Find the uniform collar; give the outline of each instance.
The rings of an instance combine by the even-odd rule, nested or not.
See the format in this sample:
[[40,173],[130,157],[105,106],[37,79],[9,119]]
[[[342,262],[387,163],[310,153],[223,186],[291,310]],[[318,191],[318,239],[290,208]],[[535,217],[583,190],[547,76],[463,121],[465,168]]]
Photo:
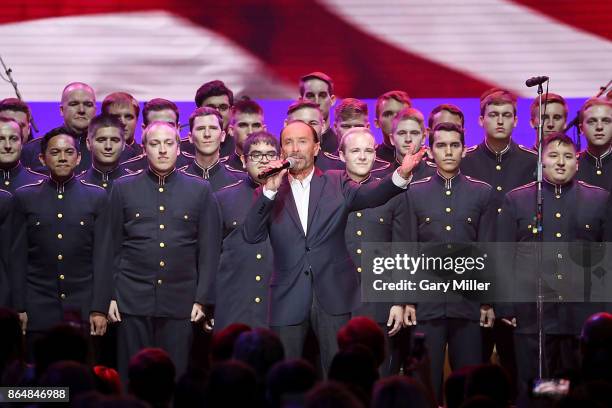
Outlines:
[[551,182],[544,178],[543,189],[554,194],[555,194],[556,198],[560,198],[563,195],[568,193],[572,189],[575,184],[574,179],[570,180],[568,183],[562,184],[556,184]]
[[51,176],[48,178],[48,182],[55,190],[56,188],[57,193],[62,193],[67,189],[74,185],[76,179],[75,178],[74,173],[73,173],[70,178],[65,181],[61,182],[57,181]]
[[492,150],[488,145],[485,138],[485,140],[480,145],[482,150],[490,157],[497,160],[499,162],[501,162],[506,155],[513,150],[514,144],[514,143],[511,138],[509,143],[502,151],[498,153]]
[[91,170],[91,174],[97,179],[101,181],[105,181],[112,180],[116,178],[117,178],[120,173],[120,171],[119,166],[115,167],[115,169],[111,170],[112,171],[104,172],[99,170],[92,164]]
[[194,157],[193,162],[193,169],[200,175],[205,179],[208,179],[214,175],[219,170],[220,166],[220,161],[219,157],[213,164],[205,168],[205,167],[200,166],[196,159]]
[[439,173],[439,170],[436,170],[436,173],[435,178],[439,183],[444,185],[445,189],[450,190],[454,187],[452,186],[455,185],[460,182],[461,178],[461,176],[460,178],[461,172],[459,171],[456,175],[451,178],[447,178],[443,176]]
[[602,154],[602,155],[598,157],[592,154],[588,149],[588,148],[584,150],[584,155],[587,159],[588,160],[596,164],[598,166],[596,167],[601,167],[602,160],[608,157],[609,157],[612,152],[612,146],[610,146],[607,151]]
[[[370,172],[365,179],[357,183],[360,184],[366,184],[372,180],[371,172]],[[350,177],[346,171],[345,169],[345,173],[346,177],[350,179]]]
[[169,182],[175,178],[176,170],[176,168],[173,168],[171,172],[168,174],[164,176],[158,174],[149,167],[148,167],[146,171],[147,174],[150,179],[155,183],[161,186],[165,185],[168,181]]
[[22,169],[23,167],[20,161],[18,161],[12,168],[5,170],[0,170],[3,179],[11,179],[15,177]]

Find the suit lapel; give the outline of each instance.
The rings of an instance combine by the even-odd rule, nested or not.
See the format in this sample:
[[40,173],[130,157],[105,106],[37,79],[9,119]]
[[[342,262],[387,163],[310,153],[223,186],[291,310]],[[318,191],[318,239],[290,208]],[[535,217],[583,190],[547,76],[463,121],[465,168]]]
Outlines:
[[313,218],[317,208],[318,203],[320,199],[325,182],[324,178],[320,176],[322,176],[322,172],[316,167],[310,185],[309,203],[308,210],[307,231],[311,231],[311,227]]
[[278,198],[282,200],[283,206],[301,232],[305,236],[304,230],[300,221],[298,211],[288,179],[288,177],[284,177],[282,182],[279,188],[279,196]]

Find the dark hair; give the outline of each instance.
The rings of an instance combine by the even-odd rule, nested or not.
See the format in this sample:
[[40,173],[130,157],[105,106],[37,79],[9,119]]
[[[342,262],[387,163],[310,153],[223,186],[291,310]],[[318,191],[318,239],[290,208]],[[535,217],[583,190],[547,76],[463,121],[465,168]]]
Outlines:
[[517,99],[516,95],[509,91],[504,89],[498,88],[491,88],[483,93],[480,98],[480,115],[483,116],[488,105],[495,105],[512,104],[514,111],[514,115],[516,116]]
[[37,375],[42,375],[51,364],[60,361],[73,361],[87,365],[89,351],[88,342],[81,330],[67,324],[60,324],[51,329],[35,342],[34,347],[34,352],[35,366]]
[[336,121],[343,120],[349,120],[361,116],[365,116],[367,121],[368,107],[366,103],[358,99],[352,98],[345,98],[336,107],[334,112]]
[[336,336],[337,342],[340,350],[344,350],[354,345],[359,344],[369,349],[376,360],[376,365],[379,366],[384,361],[385,355],[385,335],[376,322],[370,318],[361,316],[353,318],[339,330]]
[[427,408],[433,408],[437,406],[432,400],[424,386],[416,379],[406,376],[402,376],[396,375],[379,380],[375,385],[372,396],[371,408],[399,408],[404,407]]
[[177,105],[173,102],[166,99],[160,98],[155,98],[145,103],[143,111],[143,123],[145,126],[149,126],[148,114],[152,111],[160,111],[170,109],[175,113],[176,117],[176,122],[178,125],[179,119],[179,111]]
[[0,377],[7,366],[15,360],[20,361],[23,359],[24,355],[23,345],[22,341],[23,337],[18,314],[11,309],[0,307],[0,333],[3,333],[0,337]]
[[96,116],[92,119],[88,128],[88,138],[93,139],[100,128],[112,127],[119,129],[120,135],[123,140],[125,137],[125,127],[117,115],[101,114]]
[[[544,106],[549,104],[556,103],[561,104],[564,108],[566,117],[568,113],[568,106],[564,98],[558,94],[552,93],[548,93],[542,96],[542,105]],[[532,102],[530,106],[530,119],[532,120],[536,117],[538,113],[539,99],[535,98]]]
[[446,111],[452,114],[460,117],[461,121],[461,126],[465,126],[465,118],[463,113],[459,107],[453,104],[440,104],[433,109],[429,115],[428,120],[428,127],[431,129],[433,126],[434,116],[438,113],[442,111]]
[[319,105],[311,101],[300,98],[292,103],[288,108],[287,111],[287,116],[288,116],[297,111],[301,109],[306,108],[314,109],[320,112],[320,108]]
[[299,123],[308,126],[313,136],[315,143],[319,143],[319,137],[316,131],[313,127],[306,123],[302,121],[298,120],[290,120],[292,121],[288,121],[281,131],[280,134],[280,142],[282,146],[282,135],[287,128],[291,125],[297,123]]
[[234,345],[237,338],[244,332],[250,331],[251,329],[248,325],[240,323],[233,323],[221,330],[214,333],[211,343],[210,351],[212,363],[228,360],[232,357]]
[[399,102],[407,105],[407,107],[412,107],[412,103],[410,98],[408,94],[404,91],[396,90],[392,90],[394,91],[389,91],[383,94],[377,98],[376,105],[376,118],[379,118],[381,111],[381,107],[384,102],[390,99],[394,99]]
[[223,130],[223,119],[220,113],[215,109],[208,107],[200,107],[195,109],[189,117],[189,121],[190,131],[193,131],[194,120],[198,117],[202,117],[211,115],[217,118],[220,129]]
[[131,358],[129,362],[128,374],[129,382],[129,391],[136,397],[149,403],[153,406],[165,406],[171,401],[175,385],[175,367],[167,352],[159,348],[144,348]]
[[19,99],[15,98],[7,98],[0,101],[0,112],[9,110],[13,111],[22,112],[26,114],[29,123],[31,117],[31,111],[29,107],[26,103]]
[[70,136],[73,140],[74,146],[78,153],[80,150],[80,145],[78,141],[79,139],[75,132],[68,128],[64,126],[60,126],[53,129],[46,133],[41,139],[41,144],[40,142],[41,150],[41,154],[45,155],[49,141],[55,136],[64,135]]
[[264,112],[262,108],[256,101],[252,100],[247,97],[243,97],[234,104],[231,109],[231,116],[230,123],[234,123],[236,115],[241,114],[258,114],[263,116]]
[[257,407],[257,390],[256,375],[253,369],[243,362],[234,360],[230,360],[216,364],[211,369],[205,391],[206,399],[205,407],[240,407],[253,405]]
[[260,131],[252,133],[248,136],[243,145],[243,152],[246,157],[250,153],[250,149],[253,144],[264,143],[269,145],[273,147],[277,153],[280,153],[280,145],[279,141],[275,136],[270,133],[266,131]]
[[447,131],[452,132],[452,131],[456,132],[460,134],[460,139],[463,146],[465,146],[464,128],[454,123],[446,122],[442,122],[437,124],[433,130],[429,139],[429,147],[433,147],[436,132],[441,131]]
[[205,99],[214,96],[219,96],[226,95],[228,98],[229,104],[231,107],[234,103],[234,96],[232,91],[225,85],[223,81],[219,80],[214,80],[204,84],[200,86],[196,92],[195,99],[196,106],[201,107]]
[[322,81],[326,83],[328,87],[328,91],[329,95],[334,95],[334,84],[332,78],[326,74],[322,72],[312,72],[303,76],[300,78],[299,87],[300,96],[304,97],[305,91],[305,82],[312,79],[317,79]]
[[104,98],[101,108],[102,113],[108,114],[109,109],[112,105],[129,106],[133,107],[135,111],[135,115],[137,119],[140,112],[140,107],[138,101],[131,95],[125,92],[116,92],[110,94]]
[[308,361],[301,359],[294,359],[292,360],[286,360],[276,363],[270,370],[267,377],[267,400],[270,407],[280,407],[282,402],[290,402],[286,400],[298,400],[316,384],[316,371]]
[[357,397],[341,384],[333,381],[328,381],[319,384],[306,395],[305,408],[325,408],[329,407],[340,408],[358,408],[365,407]]
[[255,370],[259,383],[263,384],[268,373],[272,366],[278,362],[283,360],[285,355],[283,346],[277,334],[270,329],[260,328],[256,328],[250,331],[242,333],[235,342],[233,354],[233,358],[237,360],[245,363]]
[[356,344],[344,349],[339,350],[333,358],[329,370],[329,379],[339,382],[347,386],[365,405],[369,405],[369,401],[374,384],[379,378],[378,366],[372,353],[364,346],[360,344]]
[[563,132],[554,132],[547,135],[542,142],[542,151],[550,144],[556,140],[559,144],[564,144],[572,146],[575,151],[577,151],[576,145],[572,139]]
[[465,399],[479,395],[487,396],[495,401],[497,406],[503,407],[508,405],[511,399],[511,388],[510,379],[504,369],[500,365],[486,364],[477,366],[468,374],[465,385]]

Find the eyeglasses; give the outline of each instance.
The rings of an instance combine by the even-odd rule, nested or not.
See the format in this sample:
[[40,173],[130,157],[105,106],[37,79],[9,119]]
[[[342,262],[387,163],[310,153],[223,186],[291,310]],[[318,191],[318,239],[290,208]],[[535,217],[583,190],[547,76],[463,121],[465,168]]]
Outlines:
[[278,160],[278,153],[274,152],[266,153],[261,153],[257,152],[248,155],[249,159],[253,161],[254,162],[259,162],[263,160],[264,158],[268,161]]

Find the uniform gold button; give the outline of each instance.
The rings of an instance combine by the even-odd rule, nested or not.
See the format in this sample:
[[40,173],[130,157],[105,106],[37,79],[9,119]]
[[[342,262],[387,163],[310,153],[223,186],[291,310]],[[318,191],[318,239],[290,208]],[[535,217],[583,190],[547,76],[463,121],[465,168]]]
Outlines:
[[63,199],[63,195],[62,194],[58,194],[57,198],[59,199]]
[[165,227],[165,225],[164,224],[160,224],[159,227],[162,231]]
[[104,188],[108,187],[108,184],[107,183],[103,183],[102,185]]
[[10,185],[10,181],[8,180],[7,180],[3,183],[7,186]]
[[563,277],[560,273],[558,276],[557,274],[557,279],[560,280],[562,280]]
[[562,197],[560,195],[556,195],[555,197],[556,199],[560,199]]
[[362,236],[362,231],[360,230],[359,229],[356,233],[357,236]]
[[498,208],[497,211],[499,213],[503,212],[502,211],[502,208]]
[[590,229],[590,225],[588,224],[586,224],[585,227],[586,229]]
[[502,191],[502,186],[498,186],[496,187],[497,191]]
[[256,259],[258,259],[258,260],[262,259],[262,255],[258,253],[257,255],[256,253]]
[[384,221],[384,219],[383,218],[379,218],[379,222],[383,223]]
[[164,282],[160,279],[158,279],[157,282],[158,285],[160,285]]
[[468,217],[467,220],[468,223],[471,223],[472,221],[471,217]]
[[164,192],[164,188],[163,187],[159,187],[158,190],[160,192]]
[[561,213],[557,212],[555,215],[556,218],[561,218]]
[[164,242],[160,242],[159,246],[162,248],[166,247],[165,246],[165,243]]
[[83,226],[85,225],[85,222],[84,221],[80,221],[80,225]]
[[563,296],[559,295],[558,298],[559,300],[563,300]]
[[159,207],[159,211],[162,211],[162,213],[165,209],[166,208],[162,205],[160,206]]
[[449,213],[453,210],[449,207],[446,207],[445,211],[448,213]]
[[451,231],[452,229],[453,228],[449,225],[447,225],[446,228],[447,231]]
[[360,267],[358,267],[357,270],[358,273],[361,273],[362,272],[362,268]]
[[360,218],[361,216],[362,218],[362,213],[361,212],[357,212],[356,215],[356,216]]
[[597,170],[596,173],[597,175],[601,175],[602,173],[602,171],[601,170]]
[[65,279],[65,275],[61,274],[60,273],[59,278],[60,280],[64,280]]
[[57,235],[58,240],[59,239],[63,239],[63,235],[60,233],[58,234]]
[[233,221],[232,224],[234,226],[238,225],[237,224],[237,221]]
[[185,214],[184,217],[184,219],[188,219],[189,218],[187,214]]
[[563,259],[563,255],[560,253],[557,254],[558,259]]
[[357,254],[361,254],[362,252],[362,251],[359,247],[356,251]]
[[57,216],[58,220],[59,219],[63,218],[63,214],[62,213],[58,213]]
[[67,298],[66,297],[66,294],[62,293],[61,295],[60,293],[60,298],[63,299]]
[[561,238],[562,234],[559,232],[558,232],[554,235],[558,238]]
[[256,303],[260,303],[261,301],[262,300],[258,297],[256,297],[255,300]]
[[163,260],[159,262],[160,267],[165,267],[165,263]]
[[496,165],[496,170],[500,171],[502,168],[500,165]]
[[430,222],[430,218],[428,216],[425,220],[425,222],[429,223]]
[[57,259],[61,261],[62,259],[63,261],[63,255],[62,254],[58,254]]
[[533,235],[534,234],[537,234],[538,232],[537,228],[535,226],[532,230]]
[[38,222],[37,220],[36,225],[39,226],[40,224],[39,220]]
[[140,215],[141,214],[137,213],[135,215],[136,218],[140,217]]
[[255,280],[257,281],[261,281],[261,276],[260,275],[256,275]]
[[450,190],[446,190],[445,194],[448,196],[452,195],[451,194],[451,191]]

